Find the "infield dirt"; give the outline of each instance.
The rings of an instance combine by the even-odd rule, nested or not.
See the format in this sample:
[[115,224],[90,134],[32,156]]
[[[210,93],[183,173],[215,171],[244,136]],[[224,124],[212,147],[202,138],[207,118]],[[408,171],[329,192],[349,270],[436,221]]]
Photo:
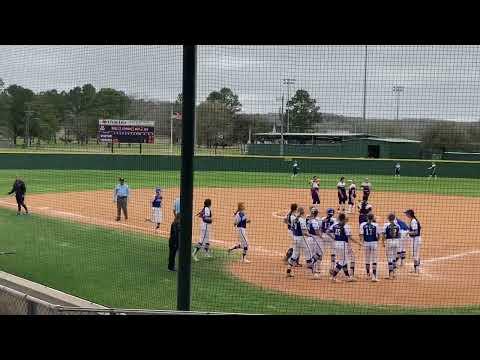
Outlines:
[[[196,188],[194,199],[194,211],[199,212],[206,197],[212,199],[213,226],[212,243],[214,248],[231,246],[238,240],[233,224],[233,215],[238,201],[245,201],[247,214],[252,221],[247,230],[250,245],[249,264],[240,263],[238,255],[233,254],[227,270],[235,277],[266,289],[313,298],[354,304],[391,305],[421,307],[443,307],[480,305],[480,220],[480,198],[392,192],[374,192],[370,199],[379,224],[383,225],[387,213],[393,211],[403,218],[402,211],[408,208],[414,208],[422,225],[422,273],[418,276],[407,274],[413,267],[411,261],[411,246],[407,247],[407,264],[400,269],[396,281],[384,280],[387,270],[384,247],[379,246],[379,283],[372,283],[366,279],[363,261],[363,249],[358,244],[353,245],[356,258],[356,283],[341,282],[333,283],[328,280],[329,253],[322,263],[321,278],[315,281],[304,267],[296,269],[294,278],[286,278],[282,258],[291,242],[281,218],[287,211],[292,201],[307,207],[311,204],[309,190],[270,188]],[[166,189],[164,196],[164,221],[159,231],[155,231],[153,224],[145,220],[150,218],[151,212],[150,202],[153,195],[152,189],[133,190],[128,206],[129,216],[128,221],[115,222],[116,205],[112,202],[112,191],[95,191],[34,195],[27,196],[26,201],[32,212],[48,216],[63,218],[82,223],[99,225],[124,231],[137,231],[166,237],[173,217],[172,208],[173,199],[179,194],[179,189]],[[337,207],[336,191],[322,190],[320,210],[322,216],[327,207]],[[348,215],[355,238],[358,242],[358,214]],[[0,200],[0,206],[11,208],[15,207],[15,198],[9,197]],[[199,218],[195,217],[193,237],[195,242],[199,234]]]

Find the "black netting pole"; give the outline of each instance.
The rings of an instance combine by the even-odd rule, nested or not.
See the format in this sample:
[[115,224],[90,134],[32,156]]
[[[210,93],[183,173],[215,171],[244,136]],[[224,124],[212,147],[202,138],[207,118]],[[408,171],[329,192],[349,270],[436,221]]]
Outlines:
[[191,262],[193,194],[193,167],[194,145],[196,75],[196,46],[192,45],[185,45],[183,48],[183,104],[181,160],[182,165],[181,172],[180,204],[181,222],[181,233],[179,247],[179,257],[177,297],[177,309],[183,311],[190,311],[191,289]]

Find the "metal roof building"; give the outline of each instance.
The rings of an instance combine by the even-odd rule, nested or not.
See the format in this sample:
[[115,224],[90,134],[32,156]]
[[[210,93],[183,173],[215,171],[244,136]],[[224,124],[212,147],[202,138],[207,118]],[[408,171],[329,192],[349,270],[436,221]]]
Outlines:
[[[338,132],[312,133],[283,133],[284,145],[284,156],[291,156],[345,157],[358,158],[422,158],[421,141],[398,138],[382,138],[364,133],[353,133],[340,131]],[[280,155],[280,147],[282,133],[272,132],[270,133],[257,133],[253,134],[253,144],[249,144],[247,148],[248,153],[252,155]]]

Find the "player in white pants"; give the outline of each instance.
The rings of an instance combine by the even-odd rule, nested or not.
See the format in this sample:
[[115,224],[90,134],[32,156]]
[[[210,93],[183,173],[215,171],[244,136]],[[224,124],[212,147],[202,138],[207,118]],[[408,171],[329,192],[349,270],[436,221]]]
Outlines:
[[396,274],[395,274],[397,266],[396,261],[397,253],[399,248],[400,234],[400,227],[396,224],[395,219],[395,214],[390,213],[387,218],[388,222],[384,224],[382,235],[383,244],[386,246],[386,252],[388,264],[389,277],[387,279],[392,280],[396,278]]
[[409,235],[412,241],[412,255],[414,262],[414,267],[413,274],[420,274],[420,250],[422,241],[421,238],[421,227],[420,223],[416,217],[414,210],[410,209],[404,212],[409,220]]
[[308,237],[306,239],[307,254],[310,255],[310,259],[307,262],[307,267],[312,270],[313,275],[314,279],[318,279],[320,275],[320,266],[323,256],[323,252],[321,247],[320,238],[321,234],[320,230],[320,226],[318,218],[318,209],[314,207],[310,207],[310,216],[307,220]]
[[400,230],[399,248],[397,254],[396,261],[397,265],[402,266],[404,265],[404,262],[406,258],[406,249],[408,245],[408,241],[409,237],[408,233],[409,229],[407,224],[403,221],[397,217],[394,222],[399,226]]
[[321,234],[320,239],[320,243],[323,255],[323,256],[327,256],[327,252],[329,252],[331,260],[330,261],[330,269],[333,270],[336,265],[335,246],[334,241],[328,234],[328,230],[334,225],[336,221],[334,215],[335,210],[332,208],[328,208],[326,212],[328,214],[321,219],[320,228]]
[[152,201],[152,213],[151,222],[155,224],[156,224],[156,229],[158,230],[163,220],[162,207],[161,209],[163,199],[162,192],[160,187],[155,188],[155,195]]
[[193,261],[199,261],[198,257],[196,256],[199,250],[202,249],[205,251],[205,257],[212,257],[211,252],[209,246],[210,245],[209,240],[211,229],[212,220],[211,203],[211,199],[206,199],[204,202],[204,206],[202,210],[197,214],[202,220],[199,242],[194,246],[194,250],[192,255]]
[[[374,222],[374,215],[371,213],[367,215],[367,222],[363,222],[360,226],[360,237],[362,241],[365,253],[365,263],[367,276],[370,277],[373,282],[378,282],[377,273],[377,253],[378,241],[380,237],[381,233],[378,224]],[[372,275],[370,275],[370,267],[371,265]]]
[[335,242],[336,264],[335,268],[330,270],[331,280],[336,282],[336,277],[342,269],[347,278],[348,282],[355,281],[354,277],[349,273],[348,268],[349,258],[351,254],[349,252],[348,243],[352,240],[351,235],[351,229],[347,223],[347,219],[344,213],[340,213],[338,217],[338,222],[333,225],[328,232],[334,238]]
[[[287,224],[289,237],[291,238],[291,247],[287,250],[287,254],[284,258],[284,261],[287,265],[289,259],[292,255],[293,253],[294,241],[292,229],[292,224],[296,217],[296,212],[298,208],[298,206],[296,203],[292,203],[290,207],[290,211],[289,211],[284,219],[284,223]],[[297,266],[299,266],[299,263],[297,263]]]
[[248,219],[245,210],[245,206],[243,202],[238,202],[237,210],[234,215],[234,225],[238,231],[239,240],[238,244],[234,246],[227,251],[230,253],[237,249],[243,249],[242,258],[243,263],[249,263],[250,261],[246,259],[248,248],[248,242],[247,238],[246,229],[247,223],[250,223],[250,219]]
[[310,250],[307,246],[306,242],[305,237],[308,237],[308,231],[306,223],[305,212],[304,207],[299,207],[297,210],[296,216],[292,224],[292,230],[294,242],[293,247],[293,251],[292,255],[288,260],[287,277],[293,277],[292,269],[298,262],[299,257],[303,253],[306,258],[310,259],[312,255]]

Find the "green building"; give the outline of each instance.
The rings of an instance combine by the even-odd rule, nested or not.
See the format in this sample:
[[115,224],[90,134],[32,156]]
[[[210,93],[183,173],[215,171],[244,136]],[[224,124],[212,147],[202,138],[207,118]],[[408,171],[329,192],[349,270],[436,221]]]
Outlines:
[[[422,150],[420,141],[396,138],[382,138],[361,133],[337,132],[333,133],[287,133],[283,134],[284,144],[284,156],[340,157],[353,158],[387,158],[409,159],[422,158]],[[249,155],[265,155],[276,156],[280,155],[282,133],[258,133],[254,134],[253,143],[247,145],[247,151]]]

